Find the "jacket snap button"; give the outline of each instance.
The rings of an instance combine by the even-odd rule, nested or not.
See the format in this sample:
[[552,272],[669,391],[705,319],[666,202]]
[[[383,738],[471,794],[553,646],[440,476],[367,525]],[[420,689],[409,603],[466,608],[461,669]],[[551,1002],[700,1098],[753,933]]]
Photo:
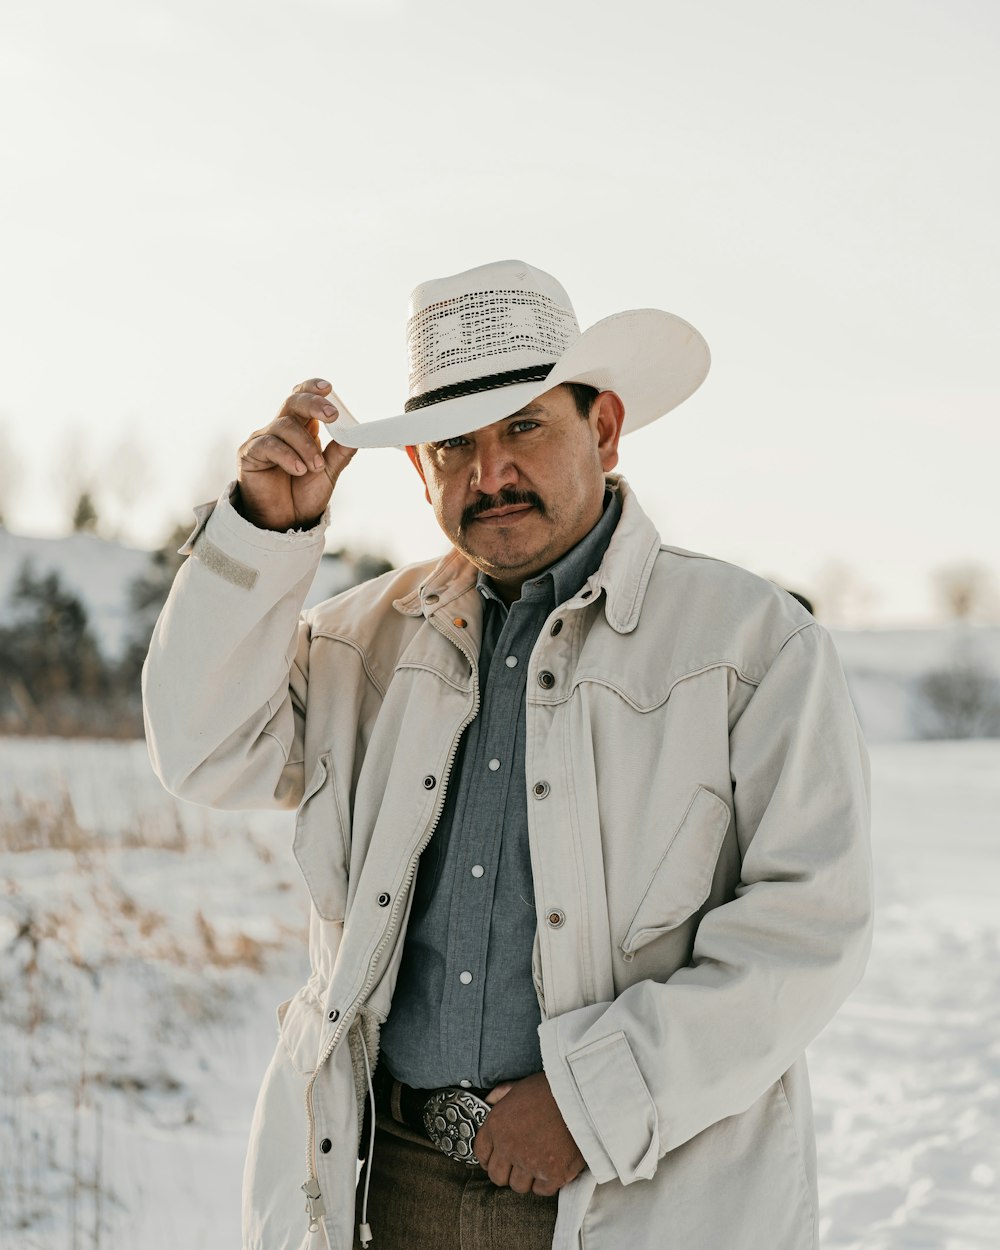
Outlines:
[[539,781],[533,787],[533,795],[538,799],[544,799],[550,792],[550,785],[545,781]]
[[466,619],[460,617],[456,617],[453,621],[454,625],[459,628],[464,628],[468,625]]
[[425,789],[430,790],[434,788],[436,784],[436,778],[432,775],[428,775],[423,778],[423,785]]
[[538,674],[538,682],[541,687],[545,689],[551,689],[555,684],[555,676],[549,671],[545,670]]
[[563,622],[561,619],[557,619],[551,627],[550,634],[554,636],[559,634],[563,626]]
[[554,928],[559,928],[565,923],[565,915],[561,910],[555,909],[548,913],[547,917],[547,921],[550,926]]
[[438,594],[432,592],[425,595],[424,598],[424,602],[428,604],[432,604],[438,602],[439,598]]
[[380,907],[387,907],[391,899],[390,893],[382,892],[377,896],[377,902]]
[[320,1150],[324,1153],[328,1153],[332,1148],[332,1141],[328,1138],[324,1138],[320,1143]]
[[338,1009],[333,1009],[328,1012],[328,1020],[331,1022],[335,1022],[339,1019],[340,1013]]

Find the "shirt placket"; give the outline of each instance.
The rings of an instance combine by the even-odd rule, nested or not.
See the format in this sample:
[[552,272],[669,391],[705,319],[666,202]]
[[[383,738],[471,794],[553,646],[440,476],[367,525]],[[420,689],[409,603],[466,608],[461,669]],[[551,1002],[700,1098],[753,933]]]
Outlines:
[[[531,647],[544,606],[537,597],[516,603],[507,611],[494,646],[483,648],[488,664],[473,766],[480,801],[458,814],[464,833],[457,871],[456,896],[449,931],[445,1020],[452,1008],[474,1023],[474,1037],[457,1032],[446,1034],[448,1059],[453,1070],[471,1073],[460,1082],[482,1085],[482,1030],[488,971],[490,922],[500,862],[515,759],[518,718],[523,716],[525,675]],[[476,836],[470,836],[469,821],[484,810],[491,813]],[[488,614],[505,612],[502,603],[488,602]],[[495,627],[496,616],[488,623]]]

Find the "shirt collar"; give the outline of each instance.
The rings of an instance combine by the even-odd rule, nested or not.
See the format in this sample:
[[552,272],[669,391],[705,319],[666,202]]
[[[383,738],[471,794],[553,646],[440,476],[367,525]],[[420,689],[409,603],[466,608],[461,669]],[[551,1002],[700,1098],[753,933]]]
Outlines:
[[[525,581],[522,588],[522,597],[527,599],[546,598],[554,605],[563,603],[579,591],[587,580],[600,566],[621,516],[622,504],[617,484],[609,482],[606,489],[602,515],[589,532],[573,547],[546,569]],[[502,604],[490,578],[480,570],[475,583],[483,597]]]
[[[617,633],[626,634],[635,629],[638,623],[644,598],[661,545],[661,539],[653,523],[643,510],[624,477],[617,473],[607,475],[607,483],[617,489],[621,499],[621,518],[612,536],[600,568],[586,579],[586,589],[580,593],[605,591],[605,613],[609,624]],[[411,591],[393,601],[394,608],[404,615],[413,617],[426,616],[449,607],[463,595],[476,589],[476,570],[460,552],[453,548],[438,560],[419,567],[421,580]],[[481,604],[482,595],[476,597]]]

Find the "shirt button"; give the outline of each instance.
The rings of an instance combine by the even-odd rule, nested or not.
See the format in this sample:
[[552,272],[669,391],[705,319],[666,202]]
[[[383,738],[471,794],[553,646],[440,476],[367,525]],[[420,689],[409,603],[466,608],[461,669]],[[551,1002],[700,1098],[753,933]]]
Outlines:
[[461,971],[459,977],[460,983],[468,985],[473,981],[473,974],[469,971]]
[[555,684],[555,677],[550,671],[544,670],[538,674],[538,684],[545,689],[551,689]]
[[476,878],[481,878],[484,874],[484,867],[479,864],[475,864],[471,869],[471,874]]
[[472,1082],[466,1079],[462,1079],[459,1083],[461,1087],[466,1088],[472,1088]]
[[501,765],[501,761],[496,758],[492,758],[488,763],[488,767],[490,771],[498,771]]
[[544,799],[550,792],[550,787],[548,782],[544,781],[539,781],[533,786],[532,793],[536,799]]
[[516,667],[518,662],[517,657],[512,655],[506,657],[505,662],[506,666],[512,669]]
[[552,909],[547,915],[547,921],[550,927],[557,928],[561,927],[565,922],[565,915],[560,909]]

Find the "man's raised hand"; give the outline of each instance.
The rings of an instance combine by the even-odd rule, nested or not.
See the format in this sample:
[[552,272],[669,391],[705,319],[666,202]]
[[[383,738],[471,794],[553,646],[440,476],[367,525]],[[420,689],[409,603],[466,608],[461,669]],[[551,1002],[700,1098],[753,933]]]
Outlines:
[[272,422],[253,433],[241,447],[238,454],[238,498],[234,501],[242,515],[257,527],[272,530],[285,530],[310,526],[323,514],[340,473],[356,451],[330,440],[324,452],[320,447],[319,424],[335,421],[339,412],[325,397],[332,387],[324,379],[311,379],[296,386]]

